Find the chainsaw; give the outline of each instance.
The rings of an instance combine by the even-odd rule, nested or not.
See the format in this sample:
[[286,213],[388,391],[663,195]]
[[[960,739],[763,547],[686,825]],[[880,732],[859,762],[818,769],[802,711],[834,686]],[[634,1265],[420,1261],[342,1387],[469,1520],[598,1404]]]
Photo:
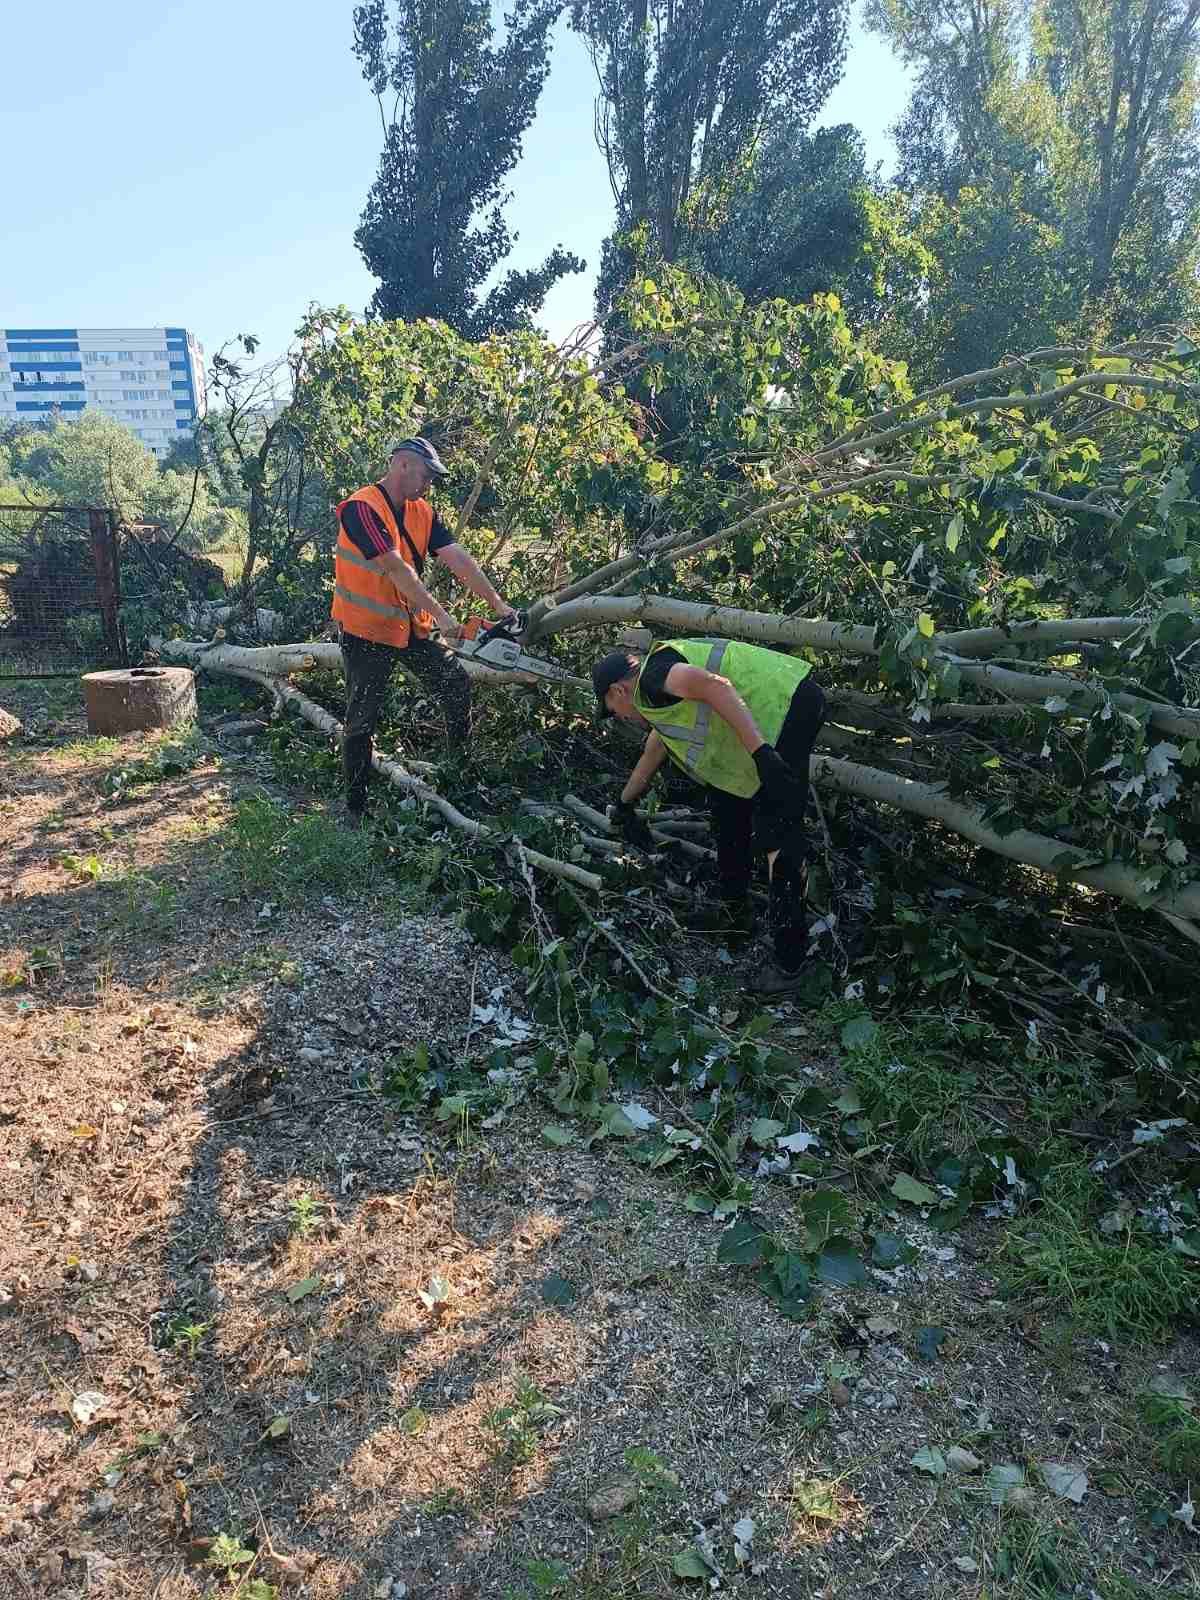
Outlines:
[[465,624],[461,640],[451,645],[442,639],[443,645],[458,657],[495,670],[524,673],[555,682],[584,685],[586,681],[551,662],[525,654],[519,639],[529,622],[525,613],[517,612],[489,626],[478,616],[470,617]]

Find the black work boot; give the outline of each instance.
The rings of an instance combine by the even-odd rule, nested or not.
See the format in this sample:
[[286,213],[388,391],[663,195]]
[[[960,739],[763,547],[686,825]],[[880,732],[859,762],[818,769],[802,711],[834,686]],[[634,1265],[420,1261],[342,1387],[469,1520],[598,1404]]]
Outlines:
[[787,854],[781,854],[776,861],[771,881],[769,911],[774,958],[759,969],[751,980],[752,991],[765,997],[781,997],[804,987],[806,982],[808,934],[807,901],[808,876],[807,863],[798,863]]

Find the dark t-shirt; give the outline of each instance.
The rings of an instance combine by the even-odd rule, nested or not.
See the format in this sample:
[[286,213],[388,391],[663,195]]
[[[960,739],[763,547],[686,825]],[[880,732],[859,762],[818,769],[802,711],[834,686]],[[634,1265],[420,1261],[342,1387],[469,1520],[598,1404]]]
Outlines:
[[[393,549],[391,536],[375,510],[364,501],[350,501],[344,506],[341,516],[341,524],[347,535],[363,555],[370,560]],[[434,554],[455,542],[454,537],[439,517],[435,513],[428,548],[428,554]],[[375,485],[383,493],[396,518],[397,525],[403,529],[403,507],[398,508],[381,482]],[[413,552],[403,539],[401,543],[401,557],[411,562]],[[415,569],[420,577],[423,569],[423,561],[418,561]]]
[[665,687],[666,676],[675,665],[687,665],[686,658],[679,652],[667,646],[653,652],[642,668],[638,686],[639,692],[648,704],[656,708],[664,708],[681,703],[682,697],[668,692]]

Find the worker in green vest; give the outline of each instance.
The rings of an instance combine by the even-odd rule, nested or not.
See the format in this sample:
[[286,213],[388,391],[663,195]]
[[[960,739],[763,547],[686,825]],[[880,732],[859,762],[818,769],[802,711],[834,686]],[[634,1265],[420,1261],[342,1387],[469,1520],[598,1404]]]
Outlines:
[[826,712],[825,694],[810,676],[810,664],[761,647],[725,639],[681,639],[654,643],[645,657],[620,649],[597,661],[591,674],[601,716],[613,715],[649,730],[642,753],[611,812],[628,842],[653,849],[650,833],[634,809],[667,759],[708,789],[717,847],[719,898],[733,923],[746,915],[754,851],[766,852],[770,875],[770,919],[775,958],[756,975],[755,992],[780,997],[802,986],[807,945],[807,865],[809,850],[805,826],[811,752]]

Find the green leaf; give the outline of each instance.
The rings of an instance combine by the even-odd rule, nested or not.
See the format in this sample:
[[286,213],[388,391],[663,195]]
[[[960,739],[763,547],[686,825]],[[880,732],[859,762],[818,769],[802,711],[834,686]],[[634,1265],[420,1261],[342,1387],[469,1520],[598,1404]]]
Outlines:
[[544,1303],[551,1306],[566,1307],[576,1302],[577,1290],[572,1282],[557,1274],[550,1274],[541,1282],[541,1296]]
[[399,1419],[399,1425],[402,1432],[411,1437],[418,1436],[426,1431],[429,1421],[428,1415],[421,1407],[417,1406],[406,1410]]
[[672,1570],[675,1576],[682,1579],[708,1579],[711,1574],[711,1569],[702,1556],[693,1547],[676,1554],[672,1559]]
[[953,553],[957,550],[963,530],[964,522],[963,514],[959,512],[953,516],[947,528],[945,540],[947,550]]
[[599,1114],[601,1122],[608,1132],[618,1137],[635,1137],[639,1131],[619,1105],[614,1103],[602,1107]]
[[1162,611],[1155,619],[1150,630],[1153,643],[1159,648],[1168,649],[1181,642],[1189,636],[1196,625],[1196,620],[1188,611],[1176,609]]
[[809,1231],[811,1243],[815,1246],[821,1245],[836,1231],[850,1226],[852,1219],[848,1202],[843,1194],[832,1190],[817,1190],[804,1197],[801,1206],[805,1222]]
[[285,1437],[290,1431],[290,1419],[284,1415],[277,1415],[271,1419],[262,1437],[276,1440]]
[[558,1125],[549,1124],[543,1126],[541,1130],[541,1136],[546,1143],[557,1148],[568,1146],[574,1142],[574,1135],[570,1130]]
[[832,1102],[834,1108],[845,1115],[856,1115],[863,1110],[863,1104],[857,1090],[852,1086],[844,1090],[840,1096]]
[[752,1125],[749,1131],[749,1139],[761,1148],[767,1146],[780,1134],[785,1131],[785,1123],[761,1116]]
[[1013,1489],[1025,1486],[1025,1472],[1020,1466],[1009,1463],[993,1465],[986,1474],[985,1481],[992,1504],[1001,1507],[1009,1498]]
[[751,1265],[763,1260],[770,1252],[771,1236],[759,1222],[748,1217],[736,1221],[725,1230],[718,1245],[717,1258],[719,1262],[734,1265]]
[[712,1197],[698,1191],[691,1191],[684,1197],[684,1209],[690,1212],[698,1214],[712,1214],[715,1202]]
[[961,1158],[953,1154],[947,1154],[939,1159],[931,1169],[936,1182],[940,1185],[956,1190],[960,1188],[966,1173],[965,1166]]
[[918,1356],[924,1361],[931,1362],[936,1360],[939,1350],[948,1337],[947,1331],[937,1326],[928,1325],[918,1328],[915,1339],[915,1345]]
[[935,631],[935,623],[933,618],[928,612],[921,612],[917,619],[917,629],[921,636],[927,638],[933,638]]
[[288,1288],[286,1292],[288,1300],[294,1305],[302,1299],[319,1289],[321,1282],[320,1275],[313,1275],[302,1280]]
[[811,1294],[811,1278],[808,1264],[797,1252],[785,1251],[775,1256],[769,1265],[756,1274],[755,1281],[764,1294],[776,1307],[782,1315],[793,1321],[805,1321]]
[[952,1231],[960,1226],[971,1210],[971,1196],[969,1191],[963,1190],[954,1201],[931,1212],[928,1218],[928,1225],[936,1231],[943,1233]]
[[862,1284],[867,1280],[867,1272],[860,1256],[851,1241],[843,1237],[836,1237],[829,1240],[817,1256],[816,1269],[818,1276],[825,1281],[850,1286]]
[[912,1260],[915,1255],[914,1248],[893,1233],[881,1232],[873,1236],[870,1259],[873,1265],[888,1270]]
[[939,1196],[933,1189],[917,1180],[909,1174],[901,1173],[895,1179],[890,1191],[897,1199],[916,1205],[928,1205],[937,1203]]
[[942,1452],[935,1447],[925,1445],[910,1458],[910,1464],[919,1470],[935,1477],[945,1477],[949,1470],[947,1462]]
[[840,1040],[843,1048],[849,1050],[867,1048],[875,1042],[879,1031],[878,1026],[870,1015],[864,1014],[848,1020],[841,1029]]

